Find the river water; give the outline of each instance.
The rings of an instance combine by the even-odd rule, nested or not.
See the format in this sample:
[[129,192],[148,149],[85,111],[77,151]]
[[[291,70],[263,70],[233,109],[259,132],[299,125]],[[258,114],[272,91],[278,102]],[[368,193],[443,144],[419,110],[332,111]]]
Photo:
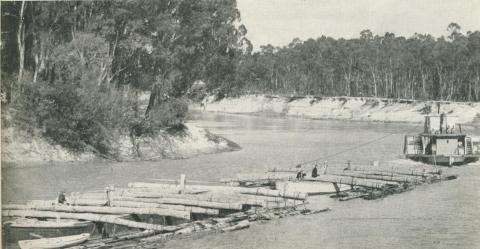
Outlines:
[[[416,133],[422,129],[422,125],[297,119],[204,113],[193,113],[190,122],[232,140],[244,148],[239,151],[199,156],[191,159],[150,162],[68,165],[28,168],[7,168],[2,170],[2,202],[54,198],[59,190],[78,191],[100,189],[109,184],[121,186],[133,181],[151,181],[162,178],[178,178],[181,173],[186,173],[188,179],[215,181],[223,177],[231,177],[238,173],[262,172],[272,168],[292,167],[298,163],[315,159],[328,160],[330,164],[348,161],[365,163],[373,160],[398,162],[403,149],[403,137],[405,133]],[[345,202],[336,201],[325,196],[309,198],[311,208],[332,208],[330,212],[306,216],[296,216],[252,225],[250,229],[234,232],[190,237],[166,242],[165,247],[170,248],[370,248],[480,248],[480,164],[476,163],[461,167],[454,167],[447,172],[459,174],[459,179],[419,187],[412,191],[378,200],[353,200]],[[479,136],[480,129],[470,131]],[[373,143],[368,142],[379,139]]]

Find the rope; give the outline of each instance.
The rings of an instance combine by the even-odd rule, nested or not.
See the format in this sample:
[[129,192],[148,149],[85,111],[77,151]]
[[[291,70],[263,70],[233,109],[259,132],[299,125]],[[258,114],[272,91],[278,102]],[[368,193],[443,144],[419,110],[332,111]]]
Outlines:
[[[369,144],[382,140],[388,137],[397,134],[391,133],[390,133],[386,135],[357,145],[353,147],[351,147],[342,151],[338,152],[328,155],[312,160],[299,163],[300,164],[306,164],[316,162],[320,160],[328,159],[328,158],[345,153],[350,151],[355,150]],[[420,125],[421,125],[421,123],[417,123],[413,128],[406,132],[409,133],[410,133]]]

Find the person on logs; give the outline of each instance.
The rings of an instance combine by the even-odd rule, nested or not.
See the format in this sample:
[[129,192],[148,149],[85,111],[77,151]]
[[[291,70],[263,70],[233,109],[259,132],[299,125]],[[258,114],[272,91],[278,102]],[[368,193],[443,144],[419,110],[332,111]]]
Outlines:
[[67,191],[63,190],[59,193],[58,198],[58,204],[65,204],[66,202],[66,198],[65,194],[66,192]]
[[297,173],[297,177],[296,175],[297,180],[299,180],[303,179],[306,175],[307,174],[302,171],[304,170],[299,170]]
[[315,164],[313,169],[312,170],[311,176],[314,178],[316,178],[318,175],[317,164]]

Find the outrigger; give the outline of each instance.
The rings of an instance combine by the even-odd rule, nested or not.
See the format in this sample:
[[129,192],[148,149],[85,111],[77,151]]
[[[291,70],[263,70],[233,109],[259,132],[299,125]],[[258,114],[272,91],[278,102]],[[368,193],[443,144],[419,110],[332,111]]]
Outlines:
[[444,114],[436,116],[425,116],[424,132],[417,135],[406,135],[404,143],[404,153],[406,158],[430,164],[447,166],[467,164],[478,160],[480,156],[480,140],[476,139],[462,131],[462,125],[456,123],[454,117],[448,117]]

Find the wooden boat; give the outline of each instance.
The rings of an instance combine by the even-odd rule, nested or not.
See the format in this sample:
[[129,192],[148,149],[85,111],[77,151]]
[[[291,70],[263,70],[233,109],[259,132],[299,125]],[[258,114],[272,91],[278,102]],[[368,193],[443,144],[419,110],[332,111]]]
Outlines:
[[46,221],[35,219],[25,218],[21,218],[13,221],[9,222],[9,226],[12,228],[20,228],[45,229],[52,228],[56,229],[69,228],[80,228],[87,227],[93,223],[86,221],[82,221],[67,219],[55,220],[57,219],[45,220]]
[[448,117],[444,114],[437,116],[425,116],[424,132],[417,135],[406,135],[404,143],[404,155],[409,159],[435,165],[446,165],[444,166],[461,165],[476,161],[480,158],[480,139],[476,139],[469,135],[463,133],[460,124],[456,124],[452,117]]
[[77,245],[82,243],[86,241],[90,238],[90,233],[81,233],[83,234],[68,236],[52,238],[46,238],[30,240],[22,240],[18,242],[21,249],[47,249],[62,248]]
[[94,228],[94,223],[87,221],[83,221],[68,219],[52,219],[42,220],[31,218],[20,218],[3,223],[5,232],[5,236],[10,243],[15,243],[20,240],[26,240],[33,239],[32,234],[34,234],[45,237],[57,237],[66,236],[84,233],[92,231]]
[[[319,195],[336,193],[337,191],[332,183],[322,182],[318,182],[296,181],[275,181],[275,186],[276,190],[297,192],[306,193],[309,195]],[[340,191],[349,190],[351,186],[340,184],[338,186]]]

